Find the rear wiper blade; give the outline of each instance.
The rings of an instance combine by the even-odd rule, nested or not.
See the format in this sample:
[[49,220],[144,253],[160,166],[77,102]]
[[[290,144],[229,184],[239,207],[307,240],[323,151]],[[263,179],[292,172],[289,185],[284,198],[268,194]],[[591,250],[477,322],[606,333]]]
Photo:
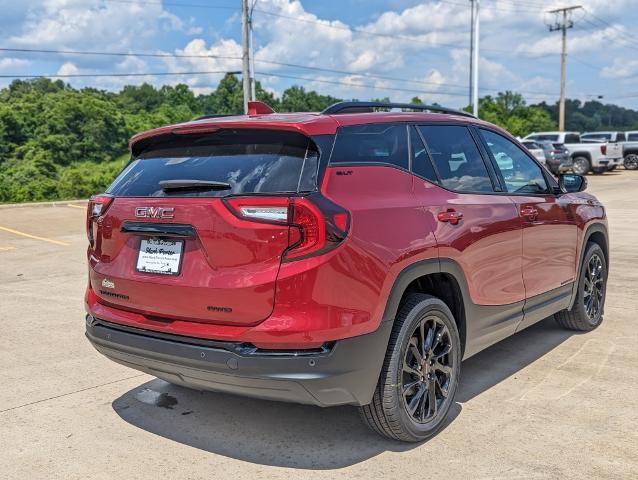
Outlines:
[[160,181],[159,184],[163,191],[182,190],[202,190],[206,191],[211,190],[228,190],[232,188],[232,185],[226,182],[185,179],[178,180],[168,180]]

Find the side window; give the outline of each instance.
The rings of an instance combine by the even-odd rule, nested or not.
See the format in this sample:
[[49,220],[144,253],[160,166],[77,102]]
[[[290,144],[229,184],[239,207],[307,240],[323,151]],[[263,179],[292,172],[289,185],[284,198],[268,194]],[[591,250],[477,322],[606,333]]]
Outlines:
[[406,125],[369,124],[343,127],[339,128],[330,163],[389,163],[405,169],[409,168],[409,162]]
[[578,134],[566,134],[564,143],[569,144],[576,143],[580,143],[580,135]]
[[622,133],[618,133],[617,136],[616,141],[619,142],[624,142],[626,141],[625,134],[621,132]]
[[419,134],[415,127],[410,127],[410,134],[412,154],[412,170],[417,175],[428,180],[433,183],[439,183],[431,161]]
[[486,167],[478,149],[467,127],[439,125],[441,126],[424,126],[418,127],[428,147],[442,186],[448,189],[460,192],[493,192],[493,186]]
[[539,166],[515,144],[506,138],[489,130],[480,129],[481,133],[491,152],[505,181],[507,192],[514,193],[520,193],[539,194],[548,192],[548,187],[540,166]]

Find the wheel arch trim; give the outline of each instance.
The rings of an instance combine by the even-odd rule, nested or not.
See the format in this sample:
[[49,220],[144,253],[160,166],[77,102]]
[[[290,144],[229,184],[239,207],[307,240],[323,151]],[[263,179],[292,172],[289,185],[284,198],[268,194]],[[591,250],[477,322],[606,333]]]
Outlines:
[[587,249],[586,248],[587,244],[595,233],[600,233],[603,237],[605,241],[605,245],[600,245],[604,253],[607,266],[607,276],[609,272],[610,257],[609,259],[609,244],[608,229],[603,223],[595,222],[588,226],[584,233],[576,270],[577,274],[574,284],[569,305],[569,310],[572,309],[577,296],[580,280],[581,271],[584,258]]

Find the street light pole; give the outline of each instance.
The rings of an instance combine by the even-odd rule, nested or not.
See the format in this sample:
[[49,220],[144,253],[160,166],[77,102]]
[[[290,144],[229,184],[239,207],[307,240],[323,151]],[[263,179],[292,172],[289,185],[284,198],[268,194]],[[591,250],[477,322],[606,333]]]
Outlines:
[[480,22],[479,20],[480,16],[479,12],[480,8],[480,0],[473,0],[473,6],[475,6],[475,11],[473,10],[473,52],[473,58],[472,62],[473,66],[472,92],[473,108],[473,113],[477,118],[479,115],[479,96],[478,92],[479,76],[479,28]]
[[248,19],[248,0],[242,0],[242,72],[244,113],[248,114],[248,103],[250,99],[250,89],[251,91],[250,82],[251,84],[250,77],[249,38]]

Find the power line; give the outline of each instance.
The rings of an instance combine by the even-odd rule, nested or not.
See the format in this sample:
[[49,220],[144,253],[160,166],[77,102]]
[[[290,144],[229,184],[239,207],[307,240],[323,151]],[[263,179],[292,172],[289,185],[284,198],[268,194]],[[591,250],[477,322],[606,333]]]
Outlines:
[[137,5],[147,5],[168,6],[190,8],[217,9],[232,10],[237,11],[240,10],[236,7],[228,5],[216,5],[204,4],[182,3],[159,1],[155,1],[147,0],[143,1],[133,0],[102,0],[103,2],[108,3],[115,3]]
[[202,71],[180,72],[172,72],[124,73],[88,73],[84,74],[80,73],[74,74],[21,74],[17,75],[11,74],[0,74],[0,78],[13,78],[17,79],[22,78],[26,78],[30,79],[37,78],[75,78],[98,77],[134,77],[157,76],[169,76],[215,74],[223,74],[230,73],[226,70],[220,71]]
[[[16,48],[7,48],[1,47],[0,51],[22,53],[35,53],[69,55],[108,56],[139,57],[162,58],[174,58],[221,59],[241,61],[242,57],[238,56],[203,54],[176,54],[160,53],[138,52],[117,52],[95,51],[61,50]],[[437,86],[464,89],[468,87],[463,84],[434,82],[430,82],[423,80],[407,79],[394,76],[388,76],[365,72],[360,72],[322,67],[297,64],[288,62],[281,62],[263,59],[255,59],[254,61],[258,63],[266,64],[313,71],[343,75],[348,75],[373,79],[393,81],[408,83],[418,85]],[[546,92],[537,92],[529,91],[524,93],[544,95],[554,95]],[[498,91],[498,89],[481,87],[480,90],[489,91]],[[266,75],[271,75],[271,73],[266,73]]]
[[[219,71],[158,72],[136,73],[101,73],[84,74],[80,73],[72,74],[0,74],[0,78],[17,79],[54,78],[92,78],[97,77],[101,78],[112,77],[118,78],[127,77],[176,76],[203,75],[234,73],[223,70]],[[312,77],[307,77],[281,73],[261,72],[257,71],[256,73],[260,75],[280,78],[301,80],[306,81],[360,88],[366,88],[378,91],[393,91],[427,95],[465,96],[465,93],[460,92],[438,91],[428,91],[395,87],[388,87],[363,83],[334,80]],[[538,98],[556,95],[551,93],[544,93],[520,92],[531,98],[534,97]],[[497,91],[497,89],[485,89],[483,90]]]

